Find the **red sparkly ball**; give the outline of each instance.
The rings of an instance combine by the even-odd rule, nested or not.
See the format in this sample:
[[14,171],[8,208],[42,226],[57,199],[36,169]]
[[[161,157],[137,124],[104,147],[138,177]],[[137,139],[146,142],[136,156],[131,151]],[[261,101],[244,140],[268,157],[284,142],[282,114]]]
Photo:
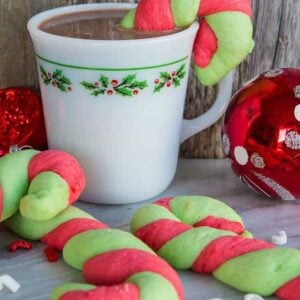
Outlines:
[[247,186],[268,197],[287,200],[294,200],[300,198],[300,81],[300,68],[284,68],[267,72],[248,83],[239,91],[234,96],[225,115],[222,137],[224,153],[231,163],[232,169]]
[[9,88],[0,90],[0,156],[1,156],[9,152],[10,146],[17,145],[20,147],[25,145],[29,145],[35,149],[44,150],[47,146],[45,126],[42,108],[41,99],[37,94],[30,90],[25,88]]

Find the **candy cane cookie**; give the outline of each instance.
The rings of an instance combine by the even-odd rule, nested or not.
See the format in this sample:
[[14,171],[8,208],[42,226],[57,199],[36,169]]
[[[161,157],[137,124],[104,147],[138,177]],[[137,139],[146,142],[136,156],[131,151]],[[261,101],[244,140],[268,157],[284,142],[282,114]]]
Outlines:
[[85,177],[81,167],[75,158],[66,152],[55,150],[49,150],[41,152],[33,150],[24,150],[6,155],[0,158],[0,221],[4,221],[15,213],[20,209],[22,215],[28,218],[36,220],[45,220],[50,219],[76,200],[85,187]]
[[40,240],[47,245],[63,252],[64,260],[73,267],[82,271],[88,284],[67,283],[54,289],[51,300],[70,300],[94,299],[109,300],[180,300],[184,299],[183,288],[180,280],[177,274],[169,265],[142,242],[131,234],[120,230],[112,229],[78,208],[70,206],[50,220],[41,221],[25,218],[19,212],[4,222],[7,227],[22,237],[33,240]]
[[254,44],[252,39],[253,29],[251,19],[251,4],[250,0],[147,0],[141,0],[138,4],[137,8],[129,12],[122,22],[123,27],[129,29],[134,28],[138,30],[151,31],[162,31],[171,30],[188,26],[195,21],[196,17],[200,16],[200,27],[194,45],[194,51],[195,71],[198,78],[204,85],[212,85],[217,83],[231,70],[235,67],[252,51]]
[[300,293],[300,251],[288,248],[275,248],[273,244],[260,240],[248,238],[241,219],[231,208],[216,199],[200,196],[180,196],[182,197],[166,198],[140,208],[134,215],[131,224],[132,232],[172,266],[178,269],[190,269],[200,273],[212,273],[214,277],[222,282],[246,293],[254,293],[263,296],[268,296],[275,294],[279,299],[288,300],[298,300]]

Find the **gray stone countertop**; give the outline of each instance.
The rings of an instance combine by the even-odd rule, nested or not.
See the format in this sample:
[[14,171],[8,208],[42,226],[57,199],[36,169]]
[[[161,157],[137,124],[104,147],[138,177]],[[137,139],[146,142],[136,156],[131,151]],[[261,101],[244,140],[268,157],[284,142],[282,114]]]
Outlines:
[[[243,218],[246,228],[252,232],[255,237],[270,241],[272,235],[281,230],[286,230],[288,237],[288,247],[300,248],[300,202],[293,203],[270,200],[256,194],[244,186],[232,172],[227,161],[220,159],[218,160],[180,160],[175,178],[167,190],[158,197],[181,195],[190,195],[195,194],[212,196],[223,201],[235,209]],[[49,299],[52,288],[64,282],[71,281],[84,281],[81,272],[74,270],[61,259],[55,263],[48,263],[43,253],[44,245],[35,241],[32,251],[19,251],[10,254],[6,249],[12,240],[19,238],[0,225],[0,275],[4,273],[12,275],[21,285],[21,289],[17,293],[13,294],[6,289],[0,291],[0,300],[36,300]],[[189,271],[179,272],[184,285],[187,300],[205,300],[218,297],[228,300],[243,300],[243,293],[222,284],[209,275],[196,274]],[[130,219],[135,210],[151,200],[144,202],[119,206],[99,205],[80,202],[74,204],[112,227],[125,230],[129,230]]]

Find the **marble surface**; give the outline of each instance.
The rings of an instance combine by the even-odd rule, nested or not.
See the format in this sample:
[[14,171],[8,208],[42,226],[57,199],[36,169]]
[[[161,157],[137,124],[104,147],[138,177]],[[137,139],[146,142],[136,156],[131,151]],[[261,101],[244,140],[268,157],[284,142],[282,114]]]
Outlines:
[[[161,196],[168,196],[194,194],[208,195],[222,200],[237,210],[242,217],[246,226],[256,237],[270,241],[272,235],[280,230],[286,230],[288,237],[288,247],[300,248],[300,209],[299,202],[290,203],[270,200],[256,194],[246,188],[235,176],[225,160],[180,160],[175,178],[171,185]],[[0,300],[14,300],[18,299],[35,300],[49,299],[49,295],[53,287],[67,281],[83,281],[81,273],[71,268],[61,260],[56,263],[48,263],[43,254],[44,245],[36,242],[32,250],[27,252],[19,251],[15,253],[6,252],[10,242],[18,237],[0,225],[0,274],[5,273],[12,275],[23,286],[16,294],[12,294],[6,289],[0,291]],[[187,300],[203,300],[218,297],[228,300],[243,300],[243,294],[218,282],[209,275],[201,275],[187,271],[180,273],[185,289]],[[128,230],[131,215],[139,207],[150,201],[140,203],[120,206],[98,205],[79,202],[75,205],[87,211],[112,227]]]

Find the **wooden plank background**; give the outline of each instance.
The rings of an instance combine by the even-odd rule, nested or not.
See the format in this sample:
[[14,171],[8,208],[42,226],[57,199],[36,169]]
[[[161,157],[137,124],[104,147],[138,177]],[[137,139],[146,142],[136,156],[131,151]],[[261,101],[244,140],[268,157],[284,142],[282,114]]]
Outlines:
[[[235,90],[252,77],[271,68],[287,66],[300,66],[300,0],[252,0],[253,10],[253,20],[255,25],[254,34],[256,46],[253,52],[239,67],[236,73]],[[50,8],[81,3],[104,2],[139,2],[132,0],[114,1],[106,0],[99,1],[87,0],[0,0],[0,88],[12,86],[24,86],[38,89],[35,61],[31,42],[26,27],[27,20],[37,13]],[[220,139],[222,119],[218,123],[185,142],[181,148],[181,156],[192,158],[210,158],[223,157]],[[205,88],[198,83],[191,71],[189,89],[186,102],[185,113],[185,118],[193,118],[205,112],[214,100],[217,88]]]

